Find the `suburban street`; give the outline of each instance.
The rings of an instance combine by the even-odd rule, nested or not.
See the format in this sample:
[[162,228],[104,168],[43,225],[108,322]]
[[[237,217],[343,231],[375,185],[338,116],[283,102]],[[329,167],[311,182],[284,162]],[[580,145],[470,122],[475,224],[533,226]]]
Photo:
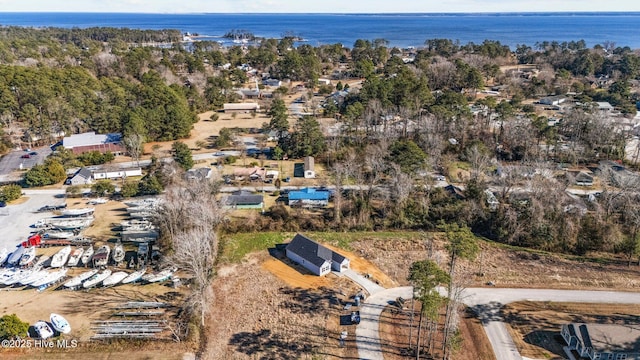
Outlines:
[[[469,288],[464,291],[463,303],[471,308],[478,314],[495,354],[497,360],[526,360],[519,353],[500,315],[500,309],[506,304],[519,301],[538,301],[597,303],[635,304],[640,303],[640,293],[615,291],[562,290],[542,289],[483,288]],[[380,316],[385,306],[398,297],[408,298],[412,297],[412,287],[398,287],[377,291],[366,299],[361,308],[361,321],[356,330],[356,340],[360,359],[377,360],[384,360],[384,344],[380,344],[379,329],[379,322]],[[446,296],[446,290],[441,288],[440,293]]]

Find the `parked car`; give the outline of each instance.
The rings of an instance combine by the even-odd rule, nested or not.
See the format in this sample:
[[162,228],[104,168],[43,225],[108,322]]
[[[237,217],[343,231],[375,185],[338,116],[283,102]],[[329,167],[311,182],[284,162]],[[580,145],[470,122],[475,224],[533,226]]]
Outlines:
[[28,159],[32,156],[30,154],[25,154],[20,157],[22,158]]
[[32,152],[30,152],[29,155],[34,156],[38,155],[38,153],[34,151]]

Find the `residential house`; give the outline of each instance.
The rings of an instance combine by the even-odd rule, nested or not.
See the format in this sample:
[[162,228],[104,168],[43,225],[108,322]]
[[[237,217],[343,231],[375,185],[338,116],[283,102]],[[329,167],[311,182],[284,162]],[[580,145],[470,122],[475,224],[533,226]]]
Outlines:
[[539,103],[541,104],[548,105],[552,105],[556,106],[566,101],[566,96],[562,95],[558,95],[556,96],[551,96],[540,99]]
[[288,195],[288,202],[289,206],[310,207],[324,207],[328,205],[330,195],[329,191],[319,190],[312,188],[305,188],[300,190],[294,191],[290,191]]
[[83,167],[77,171],[73,176],[67,179],[65,183],[68,185],[82,185],[91,184],[92,182],[92,174],[91,170],[85,167]]
[[223,109],[224,113],[248,113],[257,111],[261,110],[259,104],[252,102],[245,103],[227,103],[223,104]]
[[255,166],[251,168],[238,167],[234,169],[233,175],[236,180],[243,180],[247,179],[252,180],[264,180],[266,173],[266,169]]
[[282,81],[281,80],[269,78],[270,79],[263,80],[263,85],[273,87],[279,87],[282,85]]
[[318,78],[318,84],[321,85],[331,85],[331,81],[328,79],[324,78],[320,78],[319,80]]
[[134,176],[142,176],[142,168],[131,168],[127,169],[102,170],[94,171],[92,174],[94,180],[107,179],[121,179]]
[[605,112],[609,112],[613,111],[614,107],[608,102],[596,102],[597,107],[599,111]]
[[252,194],[251,192],[245,191],[236,191],[222,199],[225,208],[232,209],[263,209],[264,205],[264,199],[263,195]]
[[205,168],[195,168],[188,170],[185,174],[186,179],[191,180],[197,179],[198,180],[207,179],[211,178],[212,173],[212,169],[207,167]]
[[301,234],[297,234],[285,248],[287,258],[288,258],[301,265],[316,275],[323,276],[327,274],[333,270],[338,272],[342,272],[348,270],[350,266],[350,261],[342,255],[325,247]]
[[639,336],[640,338],[640,331],[632,326],[613,324],[585,324],[571,323],[562,325],[561,330],[561,335],[567,344],[567,349],[575,353],[581,358],[586,358],[592,360],[604,359],[617,360],[635,360],[640,359],[640,353],[636,346],[627,344],[636,344]]
[[315,168],[314,157],[310,156],[308,156],[304,158],[304,178],[308,178],[310,179],[315,178]]

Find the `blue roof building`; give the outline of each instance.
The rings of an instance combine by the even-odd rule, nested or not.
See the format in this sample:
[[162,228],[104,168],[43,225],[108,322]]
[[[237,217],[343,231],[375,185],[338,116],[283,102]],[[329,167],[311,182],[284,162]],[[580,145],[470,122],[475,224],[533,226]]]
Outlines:
[[329,198],[330,196],[329,191],[319,190],[312,188],[304,188],[297,191],[289,191],[289,206],[312,207],[323,207],[328,205]]

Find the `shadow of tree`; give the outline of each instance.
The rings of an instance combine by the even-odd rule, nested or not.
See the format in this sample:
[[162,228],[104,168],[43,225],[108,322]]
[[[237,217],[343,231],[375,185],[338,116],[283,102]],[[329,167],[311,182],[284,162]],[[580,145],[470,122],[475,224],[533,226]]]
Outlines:
[[234,334],[230,339],[229,344],[236,347],[236,351],[251,356],[255,359],[265,360],[278,359],[289,359],[298,358],[304,355],[311,354],[314,350],[314,346],[309,344],[297,341],[293,342],[289,341],[282,336],[266,329],[250,332],[243,332]]

